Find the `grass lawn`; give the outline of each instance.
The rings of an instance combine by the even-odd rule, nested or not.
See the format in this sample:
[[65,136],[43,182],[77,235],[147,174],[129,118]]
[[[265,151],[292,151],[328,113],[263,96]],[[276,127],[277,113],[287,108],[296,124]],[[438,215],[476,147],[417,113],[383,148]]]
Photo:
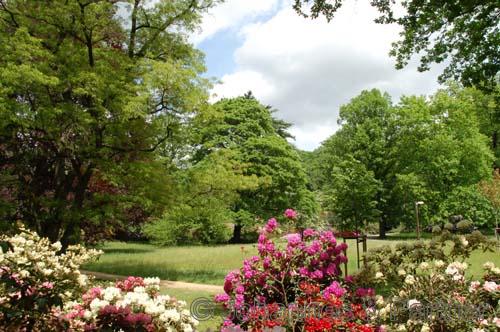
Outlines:
[[[170,295],[180,300],[183,300],[187,302],[187,309],[190,310],[190,306],[194,299],[205,298],[212,300],[215,294],[210,292],[202,291],[196,291],[184,289],[176,289],[162,288],[161,293]],[[225,317],[225,313],[220,309],[214,311],[213,317],[205,321],[201,321],[198,327],[198,331],[205,331],[209,328],[214,331],[219,328],[223,321],[223,317]]]
[[[257,254],[255,246],[250,244],[242,245],[200,246],[172,247],[163,248],[148,244],[144,244],[117,242],[108,242],[102,248],[105,253],[97,262],[84,266],[84,269],[120,275],[149,276],[157,276],[164,280],[182,281],[220,285],[228,271],[242,267],[242,259]],[[500,250],[493,253],[475,252],[469,261],[471,268],[469,272],[472,275],[480,275],[482,271],[482,262],[491,261],[500,267]],[[348,252],[349,263],[347,271],[351,272],[356,269],[356,248],[354,240],[348,240],[349,247]],[[368,248],[395,243],[402,240],[396,240],[368,240]]]

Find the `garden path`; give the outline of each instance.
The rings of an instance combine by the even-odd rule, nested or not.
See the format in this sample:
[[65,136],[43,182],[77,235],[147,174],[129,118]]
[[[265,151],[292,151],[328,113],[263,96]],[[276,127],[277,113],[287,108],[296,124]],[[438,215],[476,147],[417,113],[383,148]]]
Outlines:
[[[178,281],[160,280],[160,286],[167,288],[184,289],[222,293],[223,291],[222,286],[202,284],[185,282]],[[128,277],[118,275],[96,272],[81,270],[81,272],[87,275],[95,277],[96,279],[105,280],[109,280],[113,281],[126,279]]]

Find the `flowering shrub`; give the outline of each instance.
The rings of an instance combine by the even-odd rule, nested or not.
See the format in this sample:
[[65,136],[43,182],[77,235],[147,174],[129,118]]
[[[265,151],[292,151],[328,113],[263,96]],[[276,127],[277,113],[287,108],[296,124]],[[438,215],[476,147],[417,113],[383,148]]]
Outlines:
[[441,260],[429,262],[421,262],[415,272],[411,273],[401,270],[399,274],[402,286],[394,292],[393,296],[388,302],[378,297],[377,304],[378,308],[373,317],[380,324],[387,323],[389,331],[474,331],[478,332],[497,331],[500,327],[500,319],[496,316],[500,308],[500,269],[489,263],[484,265],[487,272],[482,281],[467,281],[464,276],[465,272],[468,267],[467,263],[455,262],[447,264]]
[[65,252],[61,253],[61,243],[52,243],[46,238],[41,238],[35,233],[22,229],[20,234],[10,237],[0,235],[0,325],[8,330],[47,330],[42,328],[52,319],[51,312],[53,308],[60,306],[66,301],[74,299],[83,292],[87,284],[87,277],[79,272],[80,265],[96,258],[101,252],[94,250],[88,250],[81,246],[69,246]]
[[[340,265],[348,260],[344,254],[347,247],[345,243],[338,244],[332,232],[307,229],[301,233],[287,234],[284,238],[286,245],[274,240],[279,233],[279,224],[273,217],[267,223],[260,233],[258,241],[258,256],[245,260],[241,269],[231,272],[226,276],[224,286],[225,294],[217,295],[215,299],[230,311],[223,325],[223,330],[238,328],[257,331],[267,328],[283,327],[291,330],[320,331],[342,330],[351,331],[376,331],[373,326],[366,324],[367,315],[362,304],[375,295],[373,289],[352,289],[349,284],[350,278],[342,279]],[[290,209],[285,212],[286,217],[292,219],[296,217],[296,212]]]
[[115,285],[106,288],[94,287],[85,293],[80,301],[67,303],[63,311],[58,314],[60,324],[65,330],[80,331],[153,331],[157,332],[168,331],[183,331],[188,332],[193,331],[197,323],[190,315],[189,311],[184,308],[186,303],[172,298],[167,295],[159,295],[159,286],[160,280],[156,278],[148,278],[130,277],[125,280],[116,282]]
[[448,264],[456,260],[464,260],[469,257],[474,250],[493,251],[495,243],[483,235],[478,230],[471,234],[465,235],[456,235],[445,232],[429,241],[419,241],[412,243],[399,243],[394,246],[389,245],[370,249],[366,255],[366,263],[356,275],[356,282],[360,285],[374,284],[383,282],[388,283],[394,287],[400,286],[402,282],[401,276],[405,274],[415,274],[421,263],[439,259]]

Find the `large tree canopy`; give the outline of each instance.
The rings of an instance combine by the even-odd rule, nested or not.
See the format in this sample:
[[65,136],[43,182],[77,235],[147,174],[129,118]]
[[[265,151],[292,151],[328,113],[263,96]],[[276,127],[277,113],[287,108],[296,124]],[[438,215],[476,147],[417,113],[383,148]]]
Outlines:
[[[500,68],[500,3],[496,0],[430,0],[426,1],[418,0],[401,1],[389,0],[371,0],[370,4],[380,12],[380,16],[374,21],[384,24],[398,23],[402,28],[401,39],[393,43],[391,55],[396,58],[396,68],[403,68],[414,55],[420,56],[420,71],[427,71],[431,64],[444,62],[448,65],[440,77],[441,83],[451,78],[459,80],[466,85],[485,85],[490,88],[498,83],[498,75]],[[345,0],[294,0],[294,9],[301,14],[315,18],[323,14],[330,21],[342,5]]]
[[245,168],[244,175],[257,177],[259,183],[257,188],[244,189],[239,191],[239,198],[235,203],[233,209],[236,215],[236,225],[233,240],[239,242],[241,229],[244,224],[253,224],[257,218],[267,218],[279,214],[288,207],[296,208],[305,219],[312,217],[316,209],[316,204],[312,193],[307,186],[307,177],[298,152],[285,138],[290,136],[287,131],[289,124],[274,118],[272,108],[261,104],[250,93],[242,97],[222,100],[214,104],[209,112],[201,113],[196,119],[200,144],[195,159],[200,159],[222,149],[229,149],[237,152],[236,158]]
[[[460,93],[454,88],[438,92],[428,100],[422,97],[403,97],[398,105],[393,105],[388,96],[376,90],[364,91],[341,108],[339,122],[343,126],[318,149],[316,166],[320,169],[313,172],[321,177],[315,180],[326,196],[323,203],[326,210],[333,212],[336,226],[358,228],[366,222],[379,222],[381,236],[390,227],[404,223],[411,226],[414,219],[414,202],[425,201],[426,222],[440,222],[454,213],[464,213],[453,204],[445,201],[451,193],[471,192],[470,187],[491,176],[492,153],[488,146],[488,140],[480,131],[480,126],[475,113],[480,106],[481,98],[473,99],[466,93]],[[479,226],[491,225],[491,212],[475,214],[477,220],[473,220]],[[480,202],[484,206],[485,199],[478,197],[470,206]]]
[[[203,12],[214,4],[215,0],[129,1],[127,15],[119,14],[125,6],[124,2],[109,0],[77,0],[61,1],[1,0],[0,5],[0,154],[2,220],[20,219],[36,229],[40,234],[65,243],[78,240],[81,228],[95,220],[109,220],[109,204],[97,197],[116,197],[123,201],[128,195],[134,198],[124,205],[128,207],[139,199],[145,207],[144,199],[157,197],[144,193],[149,186],[159,186],[157,193],[168,192],[168,177],[160,171],[151,169],[156,161],[153,153],[166,147],[175,135],[179,124],[205,105],[207,82],[198,75],[204,71],[202,54],[187,42],[187,33],[196,27]],[[101,207],[101,218],[96,218],[96,207]]]

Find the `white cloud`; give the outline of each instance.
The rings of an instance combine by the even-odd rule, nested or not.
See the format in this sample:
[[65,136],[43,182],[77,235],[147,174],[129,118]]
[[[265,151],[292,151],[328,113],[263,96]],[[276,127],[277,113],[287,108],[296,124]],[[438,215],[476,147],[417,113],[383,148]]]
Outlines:
[[326,123],[320,124],[306,125],[301,127],[297,126],[290,127],[290,132],[295,138],[295,140],[290,140],[291,143],[297,146],[302,149],[310,151],[315,149],[318,145],[320,143],[324,141],[334,133],[338,129],[338,125],[335,123]]
[[200,33],[193,35],[191,39],[193,43],[197,44],[211,37],[222,30],[235,27],[238,28],[248,20],[250,20],[260,15],[268,12],[277,7],[279,0],[226,0],[225,2],[213,8],[203,17],[201,26]]
[[339,106],[358,94],[364,89],[377,88],[389,92],[395,101],[403,94],[428,94],[434,92],[438,86],[436,78],[442,67],[436,68],[430,72],[418,73],[414,62],[403,70],[394,70],[394,60],[388,56],[392,41],[398,39],[399,27],[374,24],[373,19],[378,14],[366,1],[347,2],[330,23],[323,19],[311,20],[300,17],[288,6],[283,7],[268,21],[248,24],[240,29],[243,40],[242,46],[235,51],[234,56],[237,67],[236,71],[222,77],[222,83],[213,89],[218,98],[236,96],[252,90],[257,98],[266,104],[270,104],[281,111],[277,115],[295,124],[292,130],[296,137],[296,145],[301,148],[310,149],[317,147],[321,141],[337,129],[336,122]]

